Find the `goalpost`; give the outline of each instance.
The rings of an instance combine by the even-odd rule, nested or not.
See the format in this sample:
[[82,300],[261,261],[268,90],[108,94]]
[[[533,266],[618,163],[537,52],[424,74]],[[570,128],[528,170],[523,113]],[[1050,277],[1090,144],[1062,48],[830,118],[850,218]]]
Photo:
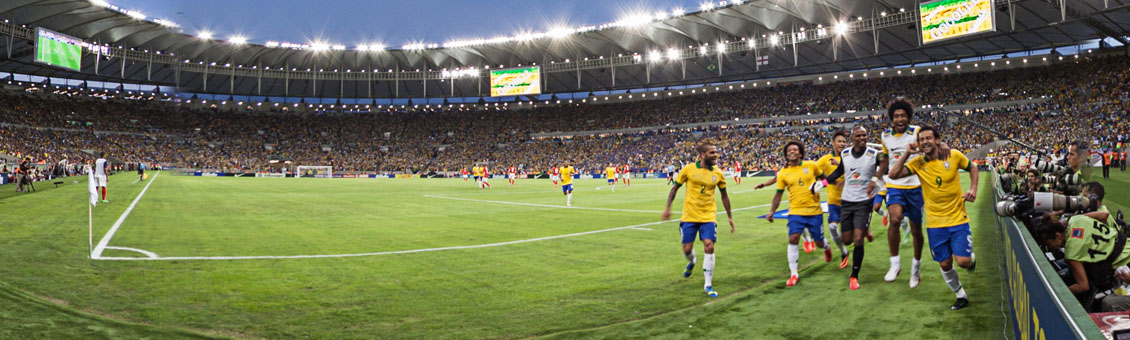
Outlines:
[[308,178],[332,178],[332,166],[309,166],[303,165],[296,168],[295,178],[299,178],[303,177]]

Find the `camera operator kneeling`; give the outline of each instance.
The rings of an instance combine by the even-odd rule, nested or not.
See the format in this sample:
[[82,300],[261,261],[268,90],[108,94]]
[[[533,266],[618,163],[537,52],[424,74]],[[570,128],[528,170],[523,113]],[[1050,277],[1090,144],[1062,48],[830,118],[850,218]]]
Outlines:
[[[1106,212],[1097,211],[1084,214],[1071,216],[1066,222],[1060,220],[1056,214],[1046,214],[1036,220],[1033,237],[1046,249],[1064,249],[1064,255],[1075,282],[1068,287],[1088,311],[1094,310],[1095,297],[1097,293],[1105,292],[1115,287],[1119,281],[1130,282],[1130,249],[1127,249],[1126,235],[1117,228],[1106,223],[1110,214]],[[1107,295],[1101,299],[1101,311],[1124,311],[1130,308],[1130,297]]]

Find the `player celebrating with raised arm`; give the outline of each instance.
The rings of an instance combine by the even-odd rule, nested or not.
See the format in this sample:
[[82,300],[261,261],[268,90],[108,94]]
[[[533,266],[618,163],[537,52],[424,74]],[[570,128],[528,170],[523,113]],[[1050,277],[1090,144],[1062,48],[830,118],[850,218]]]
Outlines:
[[689,277],[695,264],[696,255],[693,250],[695,236],[698,235],[703,244],[705,254],[703,267],[704,277],[704,292],[711,297],[717,297],[718,293],[711,287],[715,263],[714,246],[716,239],[716,208],[714,194],[716,188],[720,191],[722,203],[727,215],[732,234],[734,230],[730,201],[726,189],[725,175],[716,165],[718,157],[717,146],[707,142],[695,147],[699,154],[699,159],[696,163],[687,165],[682,168],[675,180],[675,185],[669,192],[661,219],[668,220],[671,214],[671,206],[680,187],[686,185],[688,189],[685,195],[680,226],[683,252],[689,262],[685,268],[684,277]]
[[854,291],[860,288],[858,277],[864,256],[864,245],[863,240],[868,234],[872,214],[871,207],[875,193],[875,188],[880,185],[881,172],[878,168],[880,151],[867,146],[867,130],[862,126],[857,126],[851,131],[852,148],[840,152],[841,160],[836,168],[828,177],[828,182],[833,182],[841,188],[842,210],[840,227],[844,244],[850,245],[854,244],[852,255],[852,272],[849,278],[849,288]]
[[823,216],[818,193],[822,186],[823,174],[815,163],[802,161],[804,156],[803,142],[795,141],[786,142],[784,153],[787,161],[787,166],[778,172],[776,184],[777,192],[772,200],[770,212],[766,217],[771,224],[774,220],[773,215],[779,205],[785,190],[789,192],[789,206],[788,227],[789,237],[787,251],[790,272],[790,276],[786,285],[790,287],[798,284],[798,262],[799,254],[798,245],[803,231],[807,230],[812,237],[816,246],[825,248],[825,262],[830,262],[832,258],[831,249],[824,241],[823,232]]
[[563,194],[567,197],[566,206],[571,206],[571,201],[573,189],[572,181],[573,179],[573,174],[577,171],[570,165],[570,161],[565,160],[563,164],[564,164],[559,170],[561,178],[561,182],[562,186]]
[[[891,168],[890,178],[897,179],[914,175],[924,183],[923,193],[931,253],[940,266],[945,282],[955,294],[957,299],[951,309],[956,310],[966,307],[969,303],[968,298],[953,267],[954,262],[961,267],[973,271],[975,267],[970,222],[965,209],[965,202],[975,202],[978,186],[978,168],[958,150],[943,150],[939,144],[941,135],[933,127],[924,127],[919,130],[916,144],[910,144],[907,150],[895,163]],[[969,190],[962,194],[958,172],[959,168],[969,172],[971,184]],[[912,154],[922,154],[909,160]]]
[[[846,268],[848,264],[848,252],[843,240],[840,235],[839,229],[841,218],[841,199],[842,187],[838,184],[828,180],[827,187],[828,227],[831,238],[841,250],[841,258],[840,269]],[[830,174],[837,169],[841,161],[841,155],[847,144],[847,132],[843,130],[836,130],[833,135],[833,153],[828,154],[823,156],[817,160],[817,164],[824,174]]]
[[[900,241],[900,226],[904,217],[909,217],[914,253],[909,284],[911,288],[917,287],[920,281],[921,258],[924,240],[921,228],[923,204],[922,191],[918,177],[908,177],[895,179],[888,176],[885,180],[887,188],[888,236],[888,243],[890,251],[890,268],[884,278],[888,282],[893,282],[901,270],[899,253]],[[910,124],[913,114],[913,105],[907,99],[899,98],[890,102],[887,107],[887,115],[892,127],[882,132],[881,137],[882,147],[881,166],[886,168],[889,175],[894,169],[890,159],[897,160],[909,150],[909,145],[913,144],[921,127]]]

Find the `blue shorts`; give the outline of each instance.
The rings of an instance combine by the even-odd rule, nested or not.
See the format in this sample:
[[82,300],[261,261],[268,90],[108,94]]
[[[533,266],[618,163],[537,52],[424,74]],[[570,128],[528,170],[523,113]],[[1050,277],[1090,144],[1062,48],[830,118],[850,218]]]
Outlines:
[[841,206],[839,205],[828,204],[828,216],[827,221],[830,223],[836,222],[840,222]]
[[610,177],[609,177],[607,181],[609,183],[615,183],[616,180],[614,178]]
[[567,194],[572,191],[573,191],[573,186],[571,183],[569,184],[562,185],[562,191]]
[[971,226],[967,223],[959,225],[941,228],[927,228],[927,233],[930,250],[935,261],[941,262],[954,256],[972,257],[972,245]]
[[476,181],[480,180],[480,176],[475,176],[473,177]]
[[716,242],[716,222],[710,222],[700,223],[692,222],[681,222],[680,226],[683,244],[694,243],[696,234],[698,235],[700,240],[704,240],[708,239]]
[[908,189],[888,188],[887,202],[888,210],[890,205],[901,205],[903,208],[903,216],[909,217],[910,221],[914,223],[921,224],[922,220],[922,211],[924,206],[921,188]]
[[802,233],[804,229],[807,229],[813,240],[813,241],[820,242],[824,241],[823,230],[823,220],[822,215],[813,215],[809,216],[795,215],[788,215],[788,225],[789,235],[798,234]]
[[886,195],[882,195],[879,194],[875,195],[875,196],[872,204],[881,203],[885,200]]

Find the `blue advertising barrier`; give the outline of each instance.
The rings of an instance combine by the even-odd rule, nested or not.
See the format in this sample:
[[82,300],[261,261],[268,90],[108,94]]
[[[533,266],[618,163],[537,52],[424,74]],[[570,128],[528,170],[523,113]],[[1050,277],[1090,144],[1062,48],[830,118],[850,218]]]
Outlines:
[[[1103,339],[1104,335],[1091,319],[1055,271],[1044,254],[1023,224],[1012,218],[997,216],[998,227],[1002,229],[1002,245],[1005,249],[1005,259],[1011,316],[1015,339]],[[999,187],[999,182],[994,174],[995,200],[999,200],[1003,194]]]

